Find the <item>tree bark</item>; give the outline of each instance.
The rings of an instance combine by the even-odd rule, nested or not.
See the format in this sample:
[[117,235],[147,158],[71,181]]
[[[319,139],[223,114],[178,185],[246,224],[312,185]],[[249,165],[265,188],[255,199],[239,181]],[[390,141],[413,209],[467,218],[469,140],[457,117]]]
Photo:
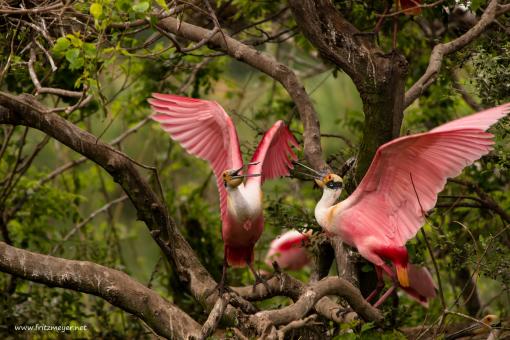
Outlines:
[[191,336],[199,337],[200,331],[200,325],[180,309],[160,296],[155,292],[129,277],[125,273],[90,262],[70,260],[35,253],[10,246],[0,241],[0,271],[8,273],[28,280],[45,284],[51,287],[60,287],[98,296],[128,312],[134,314],[142,320],[158,334],[169,339],[187,339]]
[[[357,165],[354,178],[354,183],[359,183],[368,169],[378,147],[399,136],[403,117],[405,86],[405,79],[407,72],[407,62],[402,54],[396,51],[386,54],[376,46],[372,38],[366,35],[360,35],[358,29],[345,19],[329,0],[288,0],[299,27],[310,42],[316,47],[323,58],[336,65],[350,76],[359,91],[363,104],[365,119],[362,141],[357,159]],[[346,265],[353,260],[343,246],[335,245],[337,261]],[[352,274],[350,281],[354,283],[360,281],[355,272],[359,272],[360,268],[356,271],[351,268],[346,271]],[[362,290],[364,296],[370,293],[370,287]],[[370,277],[373,281],[377,280],[375,273]],[[357,266],[364,265],[362,261]]]
[[289,3],[298,25],[306,37],[318,50],[321,56],[336,65],[348,74],[354,82],[362,98],[365,117],[365,124],[362,144],[359,153],[355,178],[358,183],[364,176],[378,147],[387,142],[399,136],[403,115],[403,102],[405,90],[405,79],[407,72],[407,62],[401,53],[396,51],[386,54],[375,45],[372,38],[366,35],[360,35],[358,30],[341,15],[329,0],[290,0]]

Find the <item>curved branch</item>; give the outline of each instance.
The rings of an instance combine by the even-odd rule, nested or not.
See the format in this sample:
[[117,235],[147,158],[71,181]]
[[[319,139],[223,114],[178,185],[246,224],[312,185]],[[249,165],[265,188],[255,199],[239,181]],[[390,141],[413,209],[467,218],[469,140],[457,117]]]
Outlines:
[[225,52],[232,57],[249,65],[260,71],[265,73],[282,84],[289,94],[294,102],[300,115],[300,118],[304,126],[304,150],[305,156],[311,165],[318,169],[323,169],[327,166],[322,157],[319,123],[317,115],[310,98],[294,72],[287,66],[279,62],[271,56],[263,53],[229,36],[223,31],[212,35],[210,30],[187,23],[171,17],[162,20],[157,24],[158,28],[192,41],[199,42],[209,37],[208,42],[209,47]]
[[250,317],[265,320],[269,320],[271,324],[276,326],[286,324],[292,321],[301,319],[310,311],[319,300],[328,295],[336,295],[344,298],[355,311],[365,320],[370,321],[380,322],[383,317],[381,313],[364,299],[359,290],[346,280],[338,277],[328,277],[320,281],[314,283],[307,287],[294,304],[277,310],[262,311]]
[[437,44],[432,50],[428,66],[425,72],[420,78],[405,94],[404,107],[407,107],[413,103],[436,79],[441,67],[442,61],[445,56],[458,51],[466,46],[480,36],[495,19],[497,15],[498,5],[497,0],[491,0],[484,13],[478,23],[461,36],[447,43]]
[[[279,310],[267,311],[260,312],[253,316],[251,321],[259,325],[265,325],[264,320],[270,320],[272,324],[276,325],[285,324],[303,317],[312,307],[318,313],[330,320],[341,323],[351,321],[358,314],[365,319],[371,321],[380,321],[382,317],[379,311],[366,302],[357,288],[344,279],[336,277],[330,277],[314,283],[309,286],[305,286],[302,282],[285,273],[281,273],[266,282],[270,288],[270,292],[262,285],[258,285],[254,290],[250,287],[239,287],[233,288],[235,292],[250,301],[262,300],[276,296],[286,296],[296,301],[293,305]],[[346,309],[325,295],[337,295],[343,297],[349,304],[356,313],[343,313]]]
[[191,336],[198,336],[201,326],[184,312],[152,290],[122,272],[87,261],[78,261],[59,258],[36,253],[10,246],[0,241],[0,271],[53,287],[60,287],[98,296],[112,304],[140,318],[158,334],[170,339],[187,339]]

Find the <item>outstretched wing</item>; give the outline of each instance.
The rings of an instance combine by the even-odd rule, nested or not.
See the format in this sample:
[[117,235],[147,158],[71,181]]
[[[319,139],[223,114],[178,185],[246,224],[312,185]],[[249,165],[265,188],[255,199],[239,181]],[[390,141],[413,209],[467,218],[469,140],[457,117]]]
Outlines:
[[256,165],[251,165],[248,170],[248,174],[261,174],[261,176],[248,178],[247,183],[258,183],[262,184],[266,179],[271,179],[277,177],[289,175],[289,169],[293,169],[292,160],[297,160],[297,157],[293,151],[291,145],[299,149],[299,144],[292,134],[286,126],[283,121],[279,120],[265,133],[252,158],[251,162],[260,162]]
[[173,139],[181,144],[189,153],[209,162],[216,177],[220,200],[221,215],[223,220],[226,214],[227,206],[227,195],[222,178],[222,172],[228,169],[240,168],[243,164],[236,129],[231,119],[220,105],[213,101],[203,100],[167,94],[154,93],[148,101],[156,113],[150,117],[160,123],[162,127]]
[[356,226],[360,233],[392,241],[402,246],[414,236],[424,223],[424,214],[435,206],[438,193],[444,189],[447,178],[458,176],[462,169],[489,152],[494,143],[492,134],[484,132],[491,126],[510,111],[510,103],[459,119],[440,126],[428,132],[399,138],[385,144],[378,149],[369,169],[358,187],[348,199],[341,203],[340,224],[344,221],[345,225]]

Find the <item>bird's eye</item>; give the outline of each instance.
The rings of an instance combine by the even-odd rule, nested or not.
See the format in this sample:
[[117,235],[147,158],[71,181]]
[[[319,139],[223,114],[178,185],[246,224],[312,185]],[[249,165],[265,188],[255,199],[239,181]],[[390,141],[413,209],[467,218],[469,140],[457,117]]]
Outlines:
[[343,183],[339,181],[331,181],[327,183],[326,186],[331,189],[341,189],[343,185]]

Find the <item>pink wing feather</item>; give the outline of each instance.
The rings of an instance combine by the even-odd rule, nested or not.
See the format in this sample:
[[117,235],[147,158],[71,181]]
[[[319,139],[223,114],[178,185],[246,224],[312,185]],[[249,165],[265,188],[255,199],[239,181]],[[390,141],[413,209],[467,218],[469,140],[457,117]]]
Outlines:
[[251,162],[260,162],[259,164],[249,167],[248,174],[256,174],[261,173],[260,177],[249,177],[247,183],[262,183],[267,179],[290,175],[288,170],[293,168],[291,160],[298,160],[290,145],[299,148],[299,144],[286,126],[283,121],[279,120],[265,133],[252,158]]
[[378,149],[369,169],[360,184],[350,197],[341,203],[343,209],[339,216],[343,229],[355,229],[365,236],[370,235],[391,241],[395,245],[403,245],[414,236],[424,223],[424,214],[435,206],[438,193],[444,189],[447,178],[458,176],[462,169],[489,152],[494,143],[492,134],[484,132],[510,111],[510,104],[505,104],[485,111],[461,118],[440,126],[428,132],[399,138],[385,144]]
[[162,127],[171,137],[182,145],[189,153],[209,162],[215,174],[220,198],[220,204],[222,220],[225,221],[227,206],[227,194],[223,184],[222,175],[224,170],[240,168],[243,164],[236,129],[231,119],[220,105],[213,101],[203,100],[167,94],[154,93],[148,101],[156,113],[151,118],[160,123]]

